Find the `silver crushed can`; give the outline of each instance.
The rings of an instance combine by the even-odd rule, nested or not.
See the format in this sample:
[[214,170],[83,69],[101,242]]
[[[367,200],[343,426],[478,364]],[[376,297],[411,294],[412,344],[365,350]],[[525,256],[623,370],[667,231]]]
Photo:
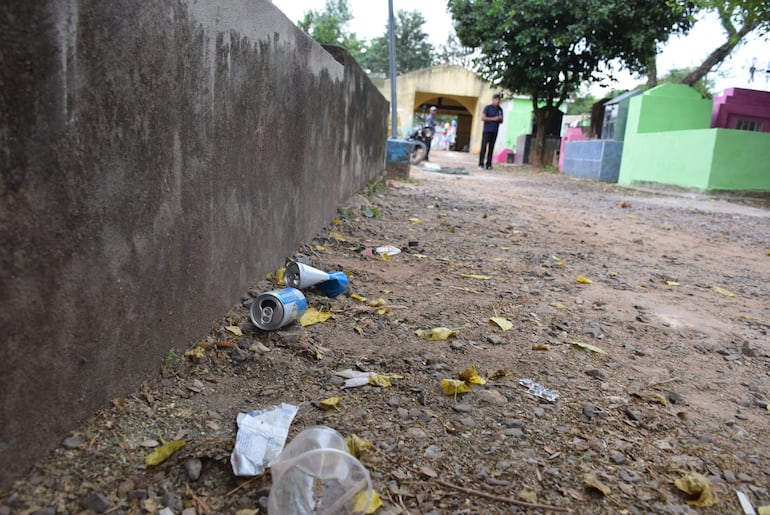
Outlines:
[[250,319],[255,326],[264,331],[273,331],[285,326],[299,319],[307,309],[307,300],[300,290],[293,288],[285,288],[280,290],[269,291],[259,295],[252,304],[250,310]]

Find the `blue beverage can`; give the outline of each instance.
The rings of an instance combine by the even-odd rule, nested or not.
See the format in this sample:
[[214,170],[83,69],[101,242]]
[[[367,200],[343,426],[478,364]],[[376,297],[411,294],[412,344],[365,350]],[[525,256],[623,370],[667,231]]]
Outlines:
[[329,275],[330,279],[329,280],[315,285],[315,288],[328,297],[336,297],[344,293],[348,286],[348,280],[347,275],[343,272],[330,272]]
[[300,290],[293,288],[285,288],[280,290],[269,291],[261,294],[256,298],[250,309],[250,319],[255,326],[264,331],[273,331],[285,326],[299,319],[307,309],[307,300]]

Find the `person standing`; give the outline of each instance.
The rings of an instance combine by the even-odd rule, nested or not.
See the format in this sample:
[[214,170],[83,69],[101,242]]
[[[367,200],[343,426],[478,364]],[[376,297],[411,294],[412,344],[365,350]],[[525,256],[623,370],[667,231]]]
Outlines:
[[425,121],[425,127],[429,127],[431,136],[427,138],[425,143],[427,148],[426,152],[425,161],[429,161],[429,155],[432,143],[433,136],[437,123],[436,118],[437,106],[431,106],[427,117]]
[[499,125],[503,120],[503,111],[500,105],[500,94],[494,94],[492,98],[492,104],[486,106],[483,111],[481,118],[484,123],[481,148],[479,158],[479,169],[483,169],[485,165],[485,155],[486,157],[486,169],[491,171],[494,147],[497,137]]

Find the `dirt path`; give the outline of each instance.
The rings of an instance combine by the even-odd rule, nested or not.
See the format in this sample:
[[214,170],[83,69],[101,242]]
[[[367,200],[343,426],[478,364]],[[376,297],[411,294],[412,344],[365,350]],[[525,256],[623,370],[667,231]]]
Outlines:
[[[320,324],[264,334],[251,326],[244,305],[233,309],[201,343],[229,342],[235,346],[206,350],[200,359],[169,354],[158,380],[102,412],[73,434],[73,439],[40,463],[6,495],[0,513],[30,513],[32,508],[54,508],[56,513],[75,513],[84,505],[117,513],[157,512],[167,506],[175,513],[194,506],[201,514],[263,509],[270,476],[247,482],[232,475],[229,463],[237,413],[287,402],[300,406],[289,437],[317,423],[360,435],[377,447],[362,457],[385,504],[378,513],[526,513],[526,508],[459,491],[445,482],[503,497],[571,508],[576,513],[688,513],[687,497],[673,485],[687,471],[708,477],[720,500],[698,513],[741,513],[734,490],[744,491],[755,505],[770,505],[770,444],[768,400],[770,393],[770,210],[693,195],[661,195],[515,168],[478,172],[468,155],[437,152],[430,157],[449,168],[467,167],[473,175],[461,176],[413,170],[413,181],[396,183],[371,197],[379,218],[367,218],[358,210],[297,251],[319,268],[345,270],[352,284],[348,295],[330,300],[308,291],[311,306],[331,309],[335,318]],[[333,372],[350,367],[404,376],[387,389],[372,386],[343,390]],[[446,396],[438,385],[473,365],[482,373],[504,371],[466,395]],[[189,443],[159,468],[145,469],[144,460],[154,441],[185,437]],[[389,262],[364,258],[360,250],[387,243],[404,249]],[[527,377],[559,393],[554,403],[533,397],[518,381]],[[422,341],[414,331],[442,326],[460,330],[450,341]],[[381,315],[349,294],[388,301],[389,311]],[[317,401],[334,395],[342,398],[340,411],[323,411]],[[495,315],[513,322],[506,332],[488,322]],[[234,322],[246,335],[238,338],[222,328]],[[273,286],[261,280],[243,300]],[[607,354],[581,349],[573,343],[591,344]],[[185,469],[202,462],[200,479]],[[331,230],[342,232],[345,241],[328,237]]]

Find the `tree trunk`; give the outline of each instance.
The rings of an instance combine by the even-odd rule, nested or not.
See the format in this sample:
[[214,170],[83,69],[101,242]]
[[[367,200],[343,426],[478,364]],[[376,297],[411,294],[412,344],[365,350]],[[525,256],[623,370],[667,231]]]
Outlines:
[[717,65],[724,61],[747,34],[756,28],[756,23],[748,20],[740,29],[723,44],[717,48],[692,72],[682,79],[681,83],[692,87],[697,82],[704,77]]
[[657,55],[653,55],[649,60],[647,64],[647,77],[646,88],[650,89],[658,85],[657,70]]
[[532,148],[530,152],[530,165],[538,167],[544,167],[544,160],[546,131],[545,130],[547,113],[547,109],[538,107],[534,110],[536,133]]

